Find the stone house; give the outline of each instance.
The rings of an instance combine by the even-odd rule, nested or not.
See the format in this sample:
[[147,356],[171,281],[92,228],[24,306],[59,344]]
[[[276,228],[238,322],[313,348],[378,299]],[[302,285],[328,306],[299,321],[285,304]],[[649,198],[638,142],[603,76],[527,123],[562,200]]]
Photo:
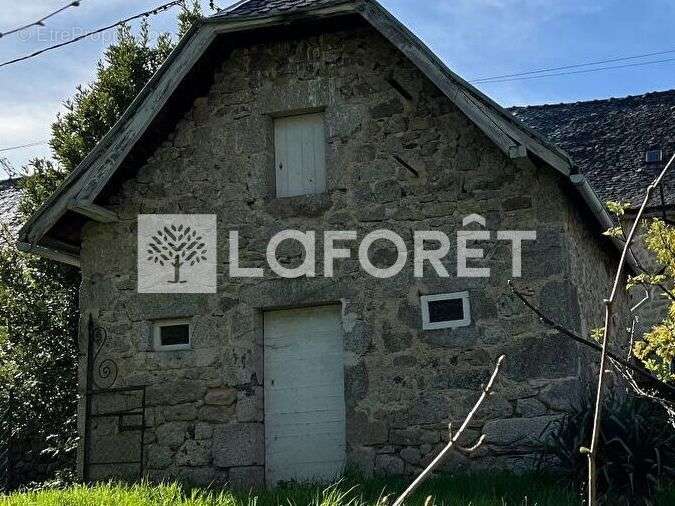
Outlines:
[[[118,123],[19,234],[21,249],[81,267],[81,342],[80,471],[85,478],[137,477],[140,469],[151,478],[242,485],[331,477],[350,465],[367,472],[416,473],[448,439],[448,422],[461,422],[500,354],[508,355],[497,392],[479,413],[470,433],[486,432],[487,444],[470,458],[455,453],[448,467],[526,469],[538,462],[540,438],[585,390],[592,356],[538,323],[510,294],[512,246],[490,234],[480,266],[492,269],[490,278],[440,277],[429,268],[418,278],[410,261],[393,278],[377,279],[365,274],[356,261],[356,243],[351,244],[351,258],[335,261],[335,277],[282,278],[265,267],[266,244],[279,230],[324,231],[355,230],[359,237],[384,228],[399,234],[411,252],[416,230],[462,230],[465,216],[483,215],[488,230],[534,230],[538,240],[523,243],[522,290],[563,323],[585,335],[602,320],[602,300],[613,272],[614,246],[600,235],[612,221],[571,158],[455,74],[377,2],[369,0],[247,0],[193,28]],[[139,293],[139,215],[216,215],[218,240],[215,293]],[[230,231],[239,231],[239,263],[249,268],[264,268],[263,278],[230,277]],[[372,263],[387,267],[397,259],[396,249],[380,241],[371,250]],[[278,250],[279,262],[290,268],[302,261],[303,252],[289,241]],[[116,390],[95,394],[99,372]],[[457,254],[452,248],[442,263],[456,274]],[[296,157],[300,143],[312,157]]]

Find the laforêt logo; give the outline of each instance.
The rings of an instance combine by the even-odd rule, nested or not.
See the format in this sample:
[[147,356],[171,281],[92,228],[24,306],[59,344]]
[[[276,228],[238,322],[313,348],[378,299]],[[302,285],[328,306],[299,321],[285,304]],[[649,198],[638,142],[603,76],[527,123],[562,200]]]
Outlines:
[[[523,246],[537,239],[536,231],[503,230],[491,231],[486,229],[487,219],[477,214],[471,214],[461,221],[462,228],[450,236],[445,230],[414,230],[407,241],[396,232],[384,229],[375,230],[360,237],[356,230],[332,230],[318,231],[282,230],[270,238],[264,252],[269,272],[258,262],[251,265],[250,258],[240,257],[239,230],[228,230],[228,261],[223,272],[229,271],[230,278],[263,278],[267,275],[290,279],[322,275],[327,278],[335,277],[335,262],[346,261],[356,255],[363,273],[378,279],[388,279],[405,272],[421,279],[433,271],[440,278],[487,278],[491,276],[493,268],[502,264],[508,253],[501,259],[488,258],[481,243],[494,245],[494,241],[511,244],[511,276],[517,278],[523,275]],[[138,289],[140,293],[217,293],[217,215],[138,215]],[[300,265],[291,266],[278,259],[278,248],[286,241],[299,243],[303,250]],[[374,265],[369,255],[376,242],[381,245],[388,243],[390,251],[395,251],[397,260],[390,266]],[[323,246],[323,273],[317,272],[317,250]],[[456,255],[450,254],[454,239]]]
[[138,288],[140,293],[216,293],[216,248],[216,215],[140,215],[138,222]]
[[163,267],[168,266],[173,267],[174,279],[166,282],[175,284],[188,282],[181,279],[181,270],[185,265],[193,266],[203,261],[207,261],[207,250],[202,236],[189,226],[172,224],[159,230],[152,237],[147,250],[149,261],[153,261]]

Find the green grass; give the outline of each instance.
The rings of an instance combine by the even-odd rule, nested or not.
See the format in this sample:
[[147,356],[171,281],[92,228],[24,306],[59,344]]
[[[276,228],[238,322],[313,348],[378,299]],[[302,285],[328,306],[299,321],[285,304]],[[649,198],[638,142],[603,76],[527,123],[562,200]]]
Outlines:
[[[173,505],[196,506],[376,506],[383,497],[390,496],[389,505],[407,482],[381,478],[362,481],[346,479],[332,487],[310,486],[289,487],[265,492],[238,493],[200,489],[186,490],[175,484],[156,486],[144,484],[127,486],[112,484],[89,487],[78,485],[62,490],[57,489],[18,493],[7,496],[0,496],[0,505],[15,506],[166,506]],[[427,497],[432,496],[435,502],[428,503],[442,506],[580,506],[581,500],[573,491],[558,484],[551,478],[539,475],[515,476],[510,474],[488,475],[490,474],[456,477],[439,477],[430,481],[407,503],[411,506],[424,505]],[[674,504],[675,491],[670,491],[655,503],[664,506]]]

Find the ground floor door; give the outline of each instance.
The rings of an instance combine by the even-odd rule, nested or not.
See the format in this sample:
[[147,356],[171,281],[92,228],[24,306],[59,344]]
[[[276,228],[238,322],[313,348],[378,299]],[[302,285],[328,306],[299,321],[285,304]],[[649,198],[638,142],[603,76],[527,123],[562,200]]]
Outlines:
[[342,472],[345,464],[346,432],[344,386],[344,356],[340,306],[319,307],[265,312],[264,323],[264,369],[266,460],[266,480],[270,487],[285,481],[299,481],[332,480]]

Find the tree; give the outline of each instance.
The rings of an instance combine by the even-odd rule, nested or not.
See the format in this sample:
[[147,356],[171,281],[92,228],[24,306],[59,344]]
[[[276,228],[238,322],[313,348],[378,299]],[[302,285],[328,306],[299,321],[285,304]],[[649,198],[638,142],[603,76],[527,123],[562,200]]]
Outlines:
[[[675,227],[660,218],[642,218],[638,224],[641,234],[641,240],[645,250],[650,253],[658,266],[658,270],[654,271],[647,269],[644,265],[639,265],[641,272],[628,277],[627,289],[631,290],[636,287],[650,288],[655,286],[661,297],[667,298],[670,302],[668,310],[661,321],[654,326],[634,343],[632,351],[635,357],[639,359],[645,367],[663,381],[668,382],[675,381],[675,371],[672,367],[675,363],[675,294],[673,290],[675,283]],[[618,218],[620,224],[607,231],[605,235],[625,241],[626,237],[624,223],[626,210],[630,208],[630,204],[617,202],[608,202],[607,207]]]
[[670,297],[669,307],[662,321],[654,326],[639,340],[635,344],[633,350],[636,357],[641,360],[647,369],[653,372],[664,381],[675,381],[675,371],[673,367],[675,360],[675,300],[671,289],[675,284],[675,228],[671,225],[667,224],[661,219],[651,219],[645,226],[645,233],[643,239],[646,250],[653,254],[662,269],[658,274],[643,273],[633,277],[629,280],[629,287],[639,285],[653,285],[661,289],[661,297]]
[[[57,453],[72,452],[76,439],[78,294],[80,275],[76,269],[22,253],[11,247],[0,247],[0,414],[9,407],[13,418],[6,421],[17,439],[43,440],[43,447]],[[39,207],[107,132],[166,58],[173,47],[172,38],[165,33],[152,42],[148,23],[144,21],[137,36],[127,25],[118,30],[117,41],[108,48],[99,64],[94,82],[77,88],[73,97],[65,103],[66,112],[58,116],[52,127],[51,146],[55,162],[39,159],[32,160],[24,170],[23,191],[19,212],[23,222]],[[192,9],[179,14],[180,30],[183,34],[200,14],[196,2]],[[8,406],[10,389],[13,401]]]
[[55,158],[63,169],[70,172],[78,165],[108,131],[169,54],[173,46],[170,38],[167,34],[160,35],[155,46],[150,43],[148,22],[144,20],[140,30],[140,35],[136,36],[128,26],[120,27],[117,34],[117,42],[106,50],[104,60],[99,63],[95,82],[88,86],[78,86],[74,96],[65,102],[66,113],[59,115],[52,127],[52,137],[50,142]]

